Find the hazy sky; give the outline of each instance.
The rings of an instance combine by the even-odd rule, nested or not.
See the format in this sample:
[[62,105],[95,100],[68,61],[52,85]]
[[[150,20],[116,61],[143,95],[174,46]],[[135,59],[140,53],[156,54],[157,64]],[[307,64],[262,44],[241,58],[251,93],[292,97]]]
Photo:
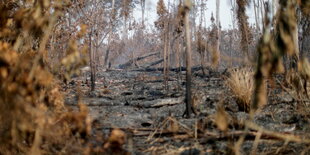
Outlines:
[[[220,18],[221,24],[223,29],[231,28],[232,27],[232,23],[231,10],[230,0],[221,0],[220,3]],[[156,9],[157,1],[159,0],[146,0],[146,4],[145,21],[146,19],[148,23],[153,25],[154,22],[157,18]],[[205,12],[207,22],[207,26],[211,25],[210,24],[211,12],[212,14],[212,11],[215,16],[216,4],[216,0],[208,0],[207,3],[207,7],[206,14]],[[134,15],[137,20],[141,20],[141,12],[140,14],[141,9],[139,5],[136,9],[135,7]],[[254,13],[252,13],[252,9],[248,9],[247,15],[249,16],[250,23],[254,23]],[[168,1],[169,0],[165,0],[166,4]],[[170,0],[171,2],[174,0]]]

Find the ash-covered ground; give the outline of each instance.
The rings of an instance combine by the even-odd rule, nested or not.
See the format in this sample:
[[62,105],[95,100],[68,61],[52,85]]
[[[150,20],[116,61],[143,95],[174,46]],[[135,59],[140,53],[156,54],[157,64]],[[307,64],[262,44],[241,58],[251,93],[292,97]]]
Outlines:
[[[96,91],[90,92],[89,84],[85,83],[85,77],[73,78],[68,86],[66,100],[66,104],[75,110],[79,98],[82,104],[88,105],[90,115],[92,119],[93,131],[94,135],[100,133],[106,137],[113,128],[119,128],[126,132],[127,138],[125,149],[134,154],[233,154],[236,145],[239,139],[245,135],[243,144],[241,146],[242,153],[249,154],[254,152],[258,154],[310,154],[310,148],[309,143],[302,141],[310,138],[310,115],[309,101],[296,101],[289,93],[277,85],[268,89],[268,104],[255,115],[254,124],[248,127],[249,130],[244,130],[246,122],[249,118],[249,114],[240,109],[233,95],[224,84],[225,78],[230,75],[225,71],[216,72],[210,70],[205,77],[200,71],[193,72],[193,99],[196,115],[191,118],[184,118],[183,115],[185,108],[184,98],[185,94],[185,72],[169,72],[168,81],[166,87],[164,84],[164,76],[161,71],[127,70],[112,70],[104,72],[99,72],[97,76]],[[229,128],[225,131],[220,131],[217,126],[220,121],[227,122]],[[225,118],[217,119],[218,109],[224,109]]]

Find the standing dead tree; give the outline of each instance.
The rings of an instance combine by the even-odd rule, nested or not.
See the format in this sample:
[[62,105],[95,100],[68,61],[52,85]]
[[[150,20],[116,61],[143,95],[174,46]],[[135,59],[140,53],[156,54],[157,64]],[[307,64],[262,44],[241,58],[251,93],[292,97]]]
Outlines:
[[239,29],[241,32],[241,41],[240,45],[242,50],[245,54],[246,55],[245,60],[246,63],[249,59],[250,60],[249,48],[250,38],[250,33],[249,28],[248,17],[246,14],[246,6],[248,5],[248,1],[246,0],[237,0],[237,17],[238,21]]
[[144,23],[145,17],[145,0],[140,0],[141,10],[141,15],[142,13],[141,19],[142,17],[141,21],[142,19],[142,25],[144,29],[145,25]]
[[192,59],[191,52],[191,40],[189,20],[189,12],[191,8],[191,0],[185,0],[183,10],[183,14],[185,26],[185,32],[186,50],[186,96],[185,100],[186,104],[186,110],[184,114],[186,117],[190,118],[192,113],[195,112],[193,109],[191,95],[192,91],[191,90],[191,83],[192,85],[191,77],[192,79],[191,70],[191,66],[192,64],[191,59]]
[[[276,34],[271,35],[271,25],[266,14],[265,21],[267,26],[265,26],[264,34],[261,39],[258,46],[258,58],[257,71],[255,75],[255,85],[254,98],[253,102],[251,106],[251,117],[254,113],[260,106],[267,104],[267,88],[263,85],[265,78],[270,76],[274,72],[282,72],[284,69],[282,61],[282,57],[286,54],[298,60],[298,44],[296,41],[297,22],[296,17],[296,10],[295,8],[296,4],[296,0],[280,0],[280,6],[279,15],[277,21],[276,30]],[[276,38],[272,38],[273,35]]]
[[302,32],[301,31],[300,40],[300,57],[309,56],[310,46],[310,11],[310,2],[308,1],[301,1],[300,5],[301,15],[299,22],[300,27]]
[[259,2],[256,1],[258,0],[253,0],[253,4],[254,12],[255,19],[256,31],[260,31],[259,16],[259,10],[258,6]]
[[199,53],[200,57],[200,62],[202,70],[204,76],[206,76],[205,60],[205,57],[208,46],[206,41],[203,37],[202,35],[201,28],[198,29],[200,29],[197,34],[197,52]]
[[88,41],[89,49],[90,70],[91,72],[91,90],[92,92],[95,88],[96,73],[98,68],[99,62],[99,50],[103,45],[105,40],[109,33],[109,18],[101,15],[104,14],[108,12],[106,8],[108,7],[109,2],[105,2],[97,0],[93,0],[95,1],[76,1],[72,7],[75,9],[73,10],[75,14],[74,21],[81,23],[83,23],[89,27],[87,38],[82,38],[87,41]]
[[213,68],[215,68],[216,69],[218,65],[220,57],[219,48],[219,39],[218,41],[219,37],[219,30],[218,30],[219,28],[215,22],[215,20],[212,12],[211,17],[211,30],[209,34],[209,38],[208,42],[216,46],[212,46],[210,47],[212,54],[212,64]]
[[217,34],[215,48],[214,54],[216,55],[216,59],[214,61],[214,66],[218,67],[220,60],[220,43],[221,33],[220,18],[219,14],[220,8],[220,0],[216,0],[216,28],[217,32],[216,32]]
[[94,51],[92,47],[92,37],[93,29],[91,29],[89,35],[89,53],[90,63],[91,79],[90,78],[91,82],[91,91],[94,91],[95,89],[96,72],[95,65],[95,55]]
[[131,0],[123,0],[122,3],[121,12],[121,16],[124,18],[123,21],[124,19],[123,23],[124,21],[123,25],[124,23],[123,28],[123,32],[122,37],[123,35],[123,40],[127,40],[128,38],[128,20],[130,17],[130,15],[131,11],[132,11],[130,6]]
[[157,4],[157,14],[159,17],[157,21],[155,23],[156,28],[160,31],[160,36],[161,36],[163,41],[162,43],[164,48],[163,49],[163,58],[164,76],[164,85],[166,90],[167,90],[168,72],[167,70],[168,62],[167,60],[169,44],[168,45],[169,39],[169,13],[167,9],[163,0],[159,0]]
[[[280,0],[280,4],[279,15],[277,18],[277,23],[275,31],[275,35],[271,33],[271,23],[269,19],[270,13],[267,5],[265,12],[263,35],[260,40],[257,47],[258,57],[256,72],[254,78],[255,78],[254,91],[254,96],[250,111],[250,120],[253,120],[255,112],[261,107],[267,104],[268,99],[267,93],[266,78],[270,77],[272,73],[277,72],[283,72],[284,69],[282,61],[283,56],[286,54],[293,57],[296,57],[298,46],[295,41],[296,37],[295,33],[297,28],[296,11],[296,0]],[[240,137],[238,141],[235,146],[235,154],[240,154],[240,147],[243,142],[245,138],[245,134],[244,136]],[[245,129],[245,131],[248,131],[248,125]]]
[[108,45],[105,55],[104,62],[105,64],[103,65],[107,68],[109,68],[109,62],[110,48],[112,39],[114,26],[115,22],[114,22],[116,17],[115,8],[115,0],[112,0],[112,6],[110,18],[110,24],[109,22],[110,29],[110,33],[108,39]]
[[204,21],[205,12],[206,6],[206,2],[202,1],[201,0],[200,7],[200,21],[199,25],[198,32],[196,32],[197,36],[196,38],[197,46],[197,52],[198,52],[200,56],[200,60],[202,71],[204,76],[206,76],[205,63],[206,65],[205,60],[207,49],[207,43],[205,39],[203,37],[203,28],[202,24]]

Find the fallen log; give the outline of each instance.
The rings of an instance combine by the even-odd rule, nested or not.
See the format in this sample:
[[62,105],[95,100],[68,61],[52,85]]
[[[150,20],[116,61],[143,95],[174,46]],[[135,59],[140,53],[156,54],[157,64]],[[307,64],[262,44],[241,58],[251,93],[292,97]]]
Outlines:
[[139,61],[152,56],[158,55],[161,53],[157,52],[152,52],[154,53],[148,53],[145,55],[138,57],[135,58],[130,60],[123,64],[120,64],[118,68],[121,69],[125,69],[131,66],[132,66],[133,63],[137,61]]
[[159,59],[153,62],[141,65],[142,68],[148,68],[152,66],[154,66],[163,62],[165,60],[162,58],[160,59]]
[[[133,71],[149,72],[158,71],[162,71],[165,69],[162,67],[158,67],[160,68],[147,68],[133,69]],[[178,72],[184,71],[187,69],[184,67],[176,67],[174,68],[168,68],[169,71]],[[201,70],[201,66],[194,66],[193,68],[192,66],[192,70],[193,72],[196,71]]]
[[179,104],[183,102],[184,102],[184,97],[180,97],[178,98],[172,98],[160,99],[149,101],[143,101],[143,102],[142,104],[139,100],[139,102],[132,102],[131,105],[136,106],[141,106],[145,108],[156,108],[164,106],[169,106]]

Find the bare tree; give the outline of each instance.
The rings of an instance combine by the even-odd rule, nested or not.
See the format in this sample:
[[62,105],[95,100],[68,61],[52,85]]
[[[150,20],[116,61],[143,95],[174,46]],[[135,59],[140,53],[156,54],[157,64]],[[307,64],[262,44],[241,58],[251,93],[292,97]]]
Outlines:
[[116,17],[114,16],[116,16],[115,13],[115,0],[112,0],[112,6],[110,18],[110,32],[108,40],[108,45],[105,55],[105,59],[104,61],[105,65],[103,65],[107,68],[109,68],[110,67],[109,62],[110,64],[109,59],[110,49],[112,37],[113,35],[114,21]]
[[215,63],[214,61],[215,66],[218,66],[219,65],[220,57],[220,40],[221,34],[220,19],[219,13],[220,11],[220,0],[216,0],[216,24],[217,30],[215,50],[217,50],[213,53],[215,53],[217,57],[216,58]]
[[186,110],[184,114],[186,115],[186,117],[190,118],[192,113],[196,111],[193,110],[192,104],[192,102],[191,93],[192,93],[191,88],[192,81],[191,80],[192,77],[191,72],[192,63],[191,49],[191,35],[189,21],[189,12],[191,8],[191,0],[185,0],[184,7],[184,17],[186,40],[186,99],[185,97],[186,105]]
[[237,15],[238,19],[239,29],[241,32],[241,39],[242,37],[241,43],[240,45],[243,52],[246,56],[244,57],[246,58],[245,61],[246,62],[250,60],[249,48],[250,36],[249,25],[248,20],[248,16],[246,14],[246,6],[248,5],[248,1],[246,0],[237,0],[237,4],[238,6],[237,11]]
[[89,35],[89,53],[90,63],[91,79],[91,91],[94,91],[95,89],[96,72],[95,65],[95,56],[94,51],[92,47],[93,47],[92,41],[93,29],[91,29]]
[[256,0],[253,0],[254,13],[255,17],[256,27],[257,31],[260,31],[259,17],[259,13],[258,10],[259,12],[258,6]]
[[200,20],[199,25],[198,32],[196,32],[197,36],[196,38],[197,42],[197,50],[200,55],[200,60],[202,71],[204,76],[206,76],[205,64],[205,58],[207,50],[207,43],[205,39],[203,37],[203,26],[205,13],[206,6],[206,2],[202,1],[200,3]]
[[140,0],[141,9],[142,17],[142,26],[144,27],[145,26],[144,22],[145,18],[144,20],[145,16],[144,18],[145,14],[145,0]]
[[157,4],[157,13],[159,17],[157,21],[156,20],[155,25],[160,32],[160,36],[161,36],[163,41],[162,43],[164,48],[163,49],[163,58],[164,76],[164,84],[166,91],[167,89],[168,73],[167,68],[168,64],[167,60],[169,44],[168,45],[169,39],[169,13],[167,9],[163,0],[159,0]]
[[128,38],[128,19],[130,16],[130,6],[131,0],[123,0],[122,3],[122,8],[121,13],[123,17],[124,21],[123,19],[123,40],[129,39]]

